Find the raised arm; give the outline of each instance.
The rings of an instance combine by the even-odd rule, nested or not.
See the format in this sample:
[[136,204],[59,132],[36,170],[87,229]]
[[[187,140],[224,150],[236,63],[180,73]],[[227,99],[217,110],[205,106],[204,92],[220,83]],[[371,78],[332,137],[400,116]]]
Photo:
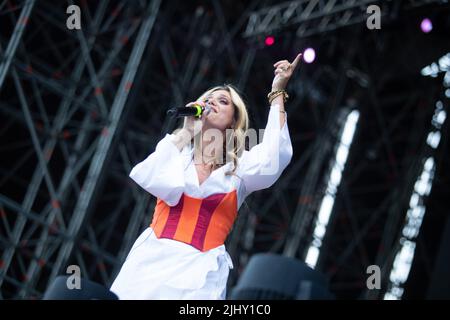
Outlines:
[[270,187],[277,180],[292,158],[293,151],[288,129],[284,101],[285,89],[289,80],[302,57],[300,53],[291,64],[286,60],[281,60],[274,64],[275,70],[275,76],[272,85],[272,91],[275,96],[268,99],[271,105],[265,130],[263,140],[258,144],[243,154],[239,167],[238,174],[241,177],[245,187],[245,194],[248,195],[254,191]]
[[[274,73],[275,75],[272,84],[272,91],[270,92],[285,91],[287,84],[293,74],[301,59],[302,54],[300,52],[291,64],[288,60],[281,60],[277,62],[273,65],[275,69]],[[280,105],[280,127],[282,128],[286,120],[286,115],[284,105],[284,94],[280,94],[275,96],[271,102],[271,106],[276,105]]]

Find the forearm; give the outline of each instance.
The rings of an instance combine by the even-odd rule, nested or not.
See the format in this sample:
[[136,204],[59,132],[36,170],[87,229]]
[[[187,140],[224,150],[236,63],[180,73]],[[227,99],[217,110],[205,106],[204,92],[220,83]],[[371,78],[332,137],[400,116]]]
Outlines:
[[284,125],[286,120],[286,115],[284,105],[284,99],[283,95],[279,95],[272,100],[271,105],[272,106],[278,104],[280,107],[280,116],[279,114],[280,120],[280,127],[281,129]]
[[175,131],[172,136],[172,141],[175,146],[181,151],[191,140],[191,135],[189,131],[187,129],[183,128]]

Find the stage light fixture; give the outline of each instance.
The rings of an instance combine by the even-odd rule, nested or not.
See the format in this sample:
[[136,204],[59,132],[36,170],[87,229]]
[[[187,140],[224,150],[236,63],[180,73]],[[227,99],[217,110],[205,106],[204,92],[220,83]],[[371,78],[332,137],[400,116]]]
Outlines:
[[312,48],[309,48],[305,49],[303,54],[303,58],[306,63],[311,63],[315,60],[316,54],[314,49]]
[[274,44],[275,40],[276,39],[272,36],[268,36],[265,38],[265,42],[266,46],[272,46]]
[[433,28],[433,26],[432,21],[428,18],[424,18],[421,23],[420,25],[422,32],[427,33],[431,32]]

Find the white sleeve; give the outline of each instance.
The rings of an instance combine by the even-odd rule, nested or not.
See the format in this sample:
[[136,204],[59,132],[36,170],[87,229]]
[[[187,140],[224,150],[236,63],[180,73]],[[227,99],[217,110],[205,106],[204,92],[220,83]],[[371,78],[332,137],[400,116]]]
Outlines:
[[245,188],[245,195],[247,196],[254,191],[267,188],[275,183],[292,158],[293,152],[287,122],[287,118],[282,128],[280,128],[280,109],[279,105],[272,105],[270,109],[269,115],[262,142],[256,145],[247,152],[244,153],[239,160],[237,174],[241,178]]
[[157,145],[155,151],[144,160],[133,167],[129,175],[136,183],[148,192],[166,202],[169,206],[173,206],[177,204],[184,190],[185,183],[184,176],[184,163],[182,154],[172,141],[171,135],[167,134]]

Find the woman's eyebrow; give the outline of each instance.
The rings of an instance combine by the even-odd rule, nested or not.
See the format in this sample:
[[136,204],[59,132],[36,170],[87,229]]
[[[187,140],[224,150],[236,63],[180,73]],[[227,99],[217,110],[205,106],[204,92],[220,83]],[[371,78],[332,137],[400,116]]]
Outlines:
[[[225,98],[228,102],[229,98],[223,94],[219,94],[218,97],[219,98]],[[206,96],[206,99],[208,99],[214,96],[213,94],[208,94],[210,95]]]

